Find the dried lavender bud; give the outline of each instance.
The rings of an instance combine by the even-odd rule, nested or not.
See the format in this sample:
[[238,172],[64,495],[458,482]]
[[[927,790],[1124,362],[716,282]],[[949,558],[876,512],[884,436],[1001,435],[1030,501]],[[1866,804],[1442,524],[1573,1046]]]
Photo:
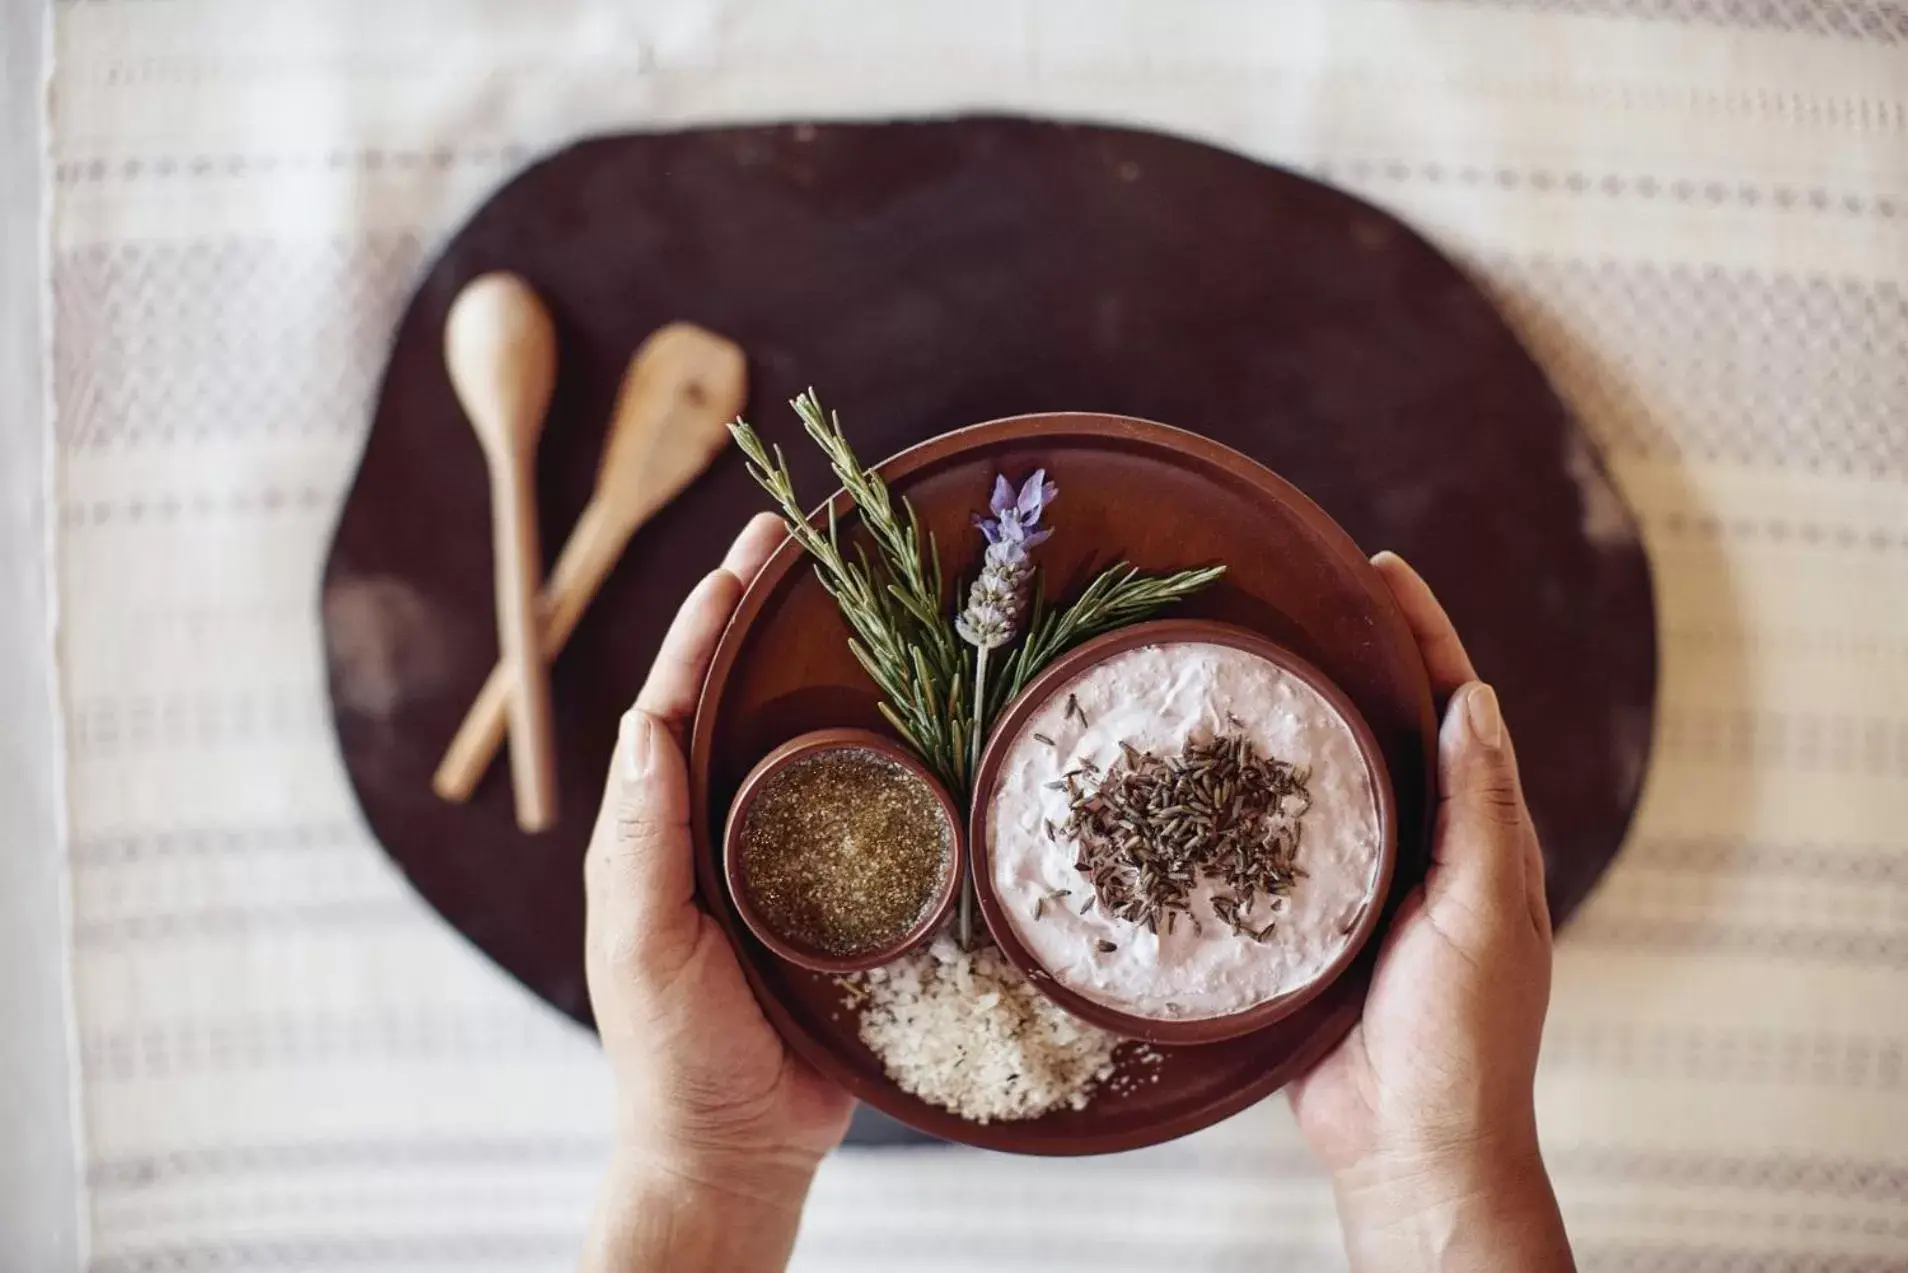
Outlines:
[[1088,781],[1079,769],[1069,772],[1070,815],[1061,832],[1078,846],[1075,866],[1089,877],[1103,911],[1158,931],[1163,914],[1166,932],[1174,931],[1174,915],[1185,912],[1203,932],[1192,910],[1192,894],[1202,879],[1225,889],[1209,902],[1213,916],[1238,935],[1264,941],[1274,929],[1270,920],[1247,919],[1258,909],[1275,910],[1303,874],[1295,860],[1302,842],[1302,817],[1311,805],[1307,771],[1271,757],[1260,758],[1243,734],[1223,734],[1203,743],[1188,743],[1178,755],[1160,758],[1121,742],[1122,761]]

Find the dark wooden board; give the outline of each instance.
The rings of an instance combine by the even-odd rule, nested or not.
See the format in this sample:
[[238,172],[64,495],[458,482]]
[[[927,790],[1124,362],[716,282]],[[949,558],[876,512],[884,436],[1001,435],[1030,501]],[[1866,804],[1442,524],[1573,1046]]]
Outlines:
[[[771,438],[793,444],[799,431],[783,400],[815,384],[871,459],[971,422],[1043,409],[1095,410],[1159,419],[1208,435],[1259,459],[1318,501],[1364,548],[1402,551],[1436,587],[1504,701],[1550,864],[1552,909],[1567,917],[1618,850],[1645,771],[1657,675],[1649,569],[1628,516],[1575,424],[1480,290],[1443,256],[1397,220],[1341,192],[1223,151],[1156,133],[979,117],[934,123],[778,126],[619,136],[582,142],[530,167],[497,192],[449,242],[400,321],[359,475],[339,524],[323,585],[324,623],[340,749],[370,827],[424,896],[497,962],[563,1011],[586,1022],[579,864],[620,713],[634,695],[673,608],[763,499],[731,455],[640,533],[553,672],[564,816],[544,837],[519,835],[501,767],[464,807],[434,798],[429,773],[495,656],[484,467],[441,367],[442,320],[458,286],[488,268],[516,269],[545,295],[557,319],[563,361],[538,464],[545,546],[553,552],[586,500],[616,384],[636,342],[666,320],[692,319],[739,340],[751,358],[751,414]],[[805,445],[788,446],[800,482],[820,496],[824,466]]]

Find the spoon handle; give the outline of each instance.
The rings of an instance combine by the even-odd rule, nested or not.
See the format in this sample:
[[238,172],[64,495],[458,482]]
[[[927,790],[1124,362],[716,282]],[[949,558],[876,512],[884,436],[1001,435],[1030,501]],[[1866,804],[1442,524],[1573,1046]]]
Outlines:
[[[589,502],[571,532],[543,588],[536,607],[541,654],[546,665],[560,653],[587,608],[615,564],[636,527],[628,516],[620,516],[600,494]],[[509,669],[501,662],[492,670],[447,749],[433,777],[433,789],[441,799],[462,803],[469,798],[504,739],[512,694]]]
[[518,826],[529,833],[546,830],[556,818],[555,769],[548,674],[537,629],[535,601],[540,585],[541,559],[533,486],[525,455],[514,465],[507,460],[493,464],[491,475],[498,626],[501,662],[506,672],[510,740],[510,764]]
[[[708,467],[729,443],[726,422],[741,409],[746,392],[746,363],[741,350],[727,339],[687,323],[670,323],[648,336],[632,357],[610,421],[595,491],[567,538],[536,608],[543,660],[553,663],[639,527]],[[433,790],[444,800],[459,802],[469,799],[503,740],[511,681],[501,662],[491,673],[467,713],[433,776]]]

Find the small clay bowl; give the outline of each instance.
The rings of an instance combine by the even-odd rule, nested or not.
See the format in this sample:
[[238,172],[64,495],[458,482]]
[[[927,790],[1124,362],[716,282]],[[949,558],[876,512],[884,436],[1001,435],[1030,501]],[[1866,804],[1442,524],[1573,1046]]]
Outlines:
[[[758,941],[785,961],[823,974],[859,971],[889,963],[924,941],[945,922],[958,894],[964,856],[961,813],[943,785],[909,749],[891,738],[860,728],[829,728],[802,734],[778,746],[754,766],[742,782],[729,809],[723,837],[723,863],[727,887],[740,918]],[[950,851],[937,894],[914,925],[897,938],[881,946],[847,956],[820,951],[781,936],[757,912],[746,887],[739,841],[751,803],[767,781],[796,761],[835,750],[870,751],[902,767],[931,792],[943,811]]]
[[[1082,1020],[1126,1037],[1163,1045],[1196,1045],[1240,1037],[1290,1017],[1325,991],[1355,960],[1379,922],[1397,859],[1397,812],[1388,768],[1372,730],[1345,694],[1312,664],[1285,648],[1249,630],[1208,620],[1168,619],[1128,626],[1089,641],[1057,658],[1008,706],[997,725],[977,771],[968,841],[976,882],[977,902],[999,949],[1050,999]],[[1028,951],[995,894],[990,859],[989,814],[1003,759],[1037,710],[1050,698],[1092,666],[1138,647],[1191,643],[1224,645],[1261,657],[1312,688],[1349,724],[1370,777],[1378,807],[1379,855],[1363,906],[1343,950],[1313,980],[1237,1013],[1202,1018],[1162,1019],[1132,1014],[1093,1000],[1059,983]]]

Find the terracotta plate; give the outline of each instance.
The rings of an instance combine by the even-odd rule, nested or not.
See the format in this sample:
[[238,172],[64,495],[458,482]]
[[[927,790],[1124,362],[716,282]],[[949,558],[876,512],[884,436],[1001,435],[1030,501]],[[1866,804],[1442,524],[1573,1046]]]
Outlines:
[[[939,537],[950,575],[971,577],[981,541],[968,523],[998,471],[1017,479],[1041,466],[1059,483],[1052,538],[1039,552],[1050,590],[1067,597],[1115,558],[1157,571],[1216,561],[1230,566],[1225,581],[1176,613],[1223,620],[1260,632],[1314,663],[1350,697],[1377,737],[1394,783],[1400,833],[1391,904],[1424,876],[1435,723],[1427,679],[1411,636],[1361,549],[1301,493],[1256,463],[1212,441],[1160,425],[1109,415],[1066,413],[1016,417],[955,432],[906,451],[882,467],[888,480]],[[737,785],[758,759],[790,736],[827,725],[881,727],[877,693],[846,650],[846,631],[832,603],[792,543],[777,554],[745,598],[715,657],[692,734],[691,758],[698,878],[704,901],[726,929],[768,1014],[794,1047],[863,1101],[928,1134],[990,1148],[1041,1154],[1094,1154],[1157,1143],[1217,1122],[1278,1088],[1343,1035],[1356,1019],[1369,975],[1370,953],[1301,1013],[1243,1038],[1165,1052],[1156,1077],[1119,1094],[1103,1090],[1087,1108],[1020,1122],[973,1124],[909,1096],[892,1084],[856,1036],[856,1019],[833,980],[786,964],[755,941],[741,924],[723,886],[719,832]]]

